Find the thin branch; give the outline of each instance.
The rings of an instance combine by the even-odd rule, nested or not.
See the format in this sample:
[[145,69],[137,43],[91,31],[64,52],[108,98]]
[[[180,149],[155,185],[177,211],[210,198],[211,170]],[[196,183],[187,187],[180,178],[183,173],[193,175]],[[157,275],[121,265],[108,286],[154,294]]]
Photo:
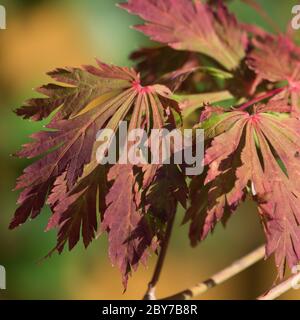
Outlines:
[[156,286],[159,280],[159,279],[165,259],[170,240],[175,218],[175,213],[174,213],[168,222],[166,232],[161,248],[157,262],[155,268],[152,278],[148,285],[148,288],[144,296],[143,300],[156,300],[155,289],[156,291]]
[[162,300],[188,300],[200,295],[207,291],[207,290],[216,286],[222,283],[243,271],[265,257],[265,246],[261,246],[249,254],[236,261],[228,267],[217,273],[210,278],[205,281],[176,294],[165,298]]
[[257,97],[252,100],[251,100],[236,109],[242,111],[248,108],[248,107],[253,105],[261,101],[274,96],[282,92],[287,87],[280,87],[282,88],[277,88],[271,91],[261,95]]
[[300,285],[300,272],[290,277],[286,280],[274,287],[266,293],[257,298],[257,300],[273,300],[277,298],[289,290],[293,288],[295,289],[299,289]]

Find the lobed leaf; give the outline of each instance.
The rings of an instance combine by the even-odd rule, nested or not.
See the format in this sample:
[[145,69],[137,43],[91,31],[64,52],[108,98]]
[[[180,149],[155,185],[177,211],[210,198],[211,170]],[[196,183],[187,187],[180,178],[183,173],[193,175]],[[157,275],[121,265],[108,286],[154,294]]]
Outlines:
[[247,35],[239,26],[234,16],[228,12],[225,6],[220,1],[216,8],[202,3],[200,0],[193,1],[183,0],[130,0],[119,5],[131,13],[139,16],[146,21],[146,25],[136,26],[135,28],[149,36],[153,40],[166,44],[177,50],[199,52],[213,58],[227,69],[231,70],[236,68],[245,55],[245,51],[247,44]]
[[210,132],[206,137],[212,140],[205,154],[206,173],[205,178],[195,178],[191,186],[191,206],[184,221],[191,220],[190,237],[193,244],[205,238],[209,232],[213,230],[218,221],[226,221],[231,214],[244,199],[250,194],[257,203],[259,212],[263,223],[267,239],[267,256],[275,252],[276,264],[282,278],[286,261],[291,269],[300,259],[300,248],[299,244],[300,234],[299,224],[300,214],[300,200],[299,187],[300,163],[297,155],[300,148],[299,121],[287,114],[261,112],[259,111],[253,114],[241,111],[234,111],[221,114],[216,114],[213,123],[210,119],[204,124]]
[[[300,105],[299,101],[300,97],[300,48],[295,45],[288,37],[283,35],[275,36],[267,35],[261,38],[254,39],[253,42],[255,48],[249,55],[247,61],[249,67],[255,71],[261,79],[264,79],[272,82],[281,84],[283,81],[287,84],[285,89],[281,94],[274,97],[273,101],[275,101],[274,107],[274,111],[278,110],[278,102],[275,100],[281,100],[282,109],[279,111],[284,112],[287,108],[295,114],[299,115]],[[271,108],[271,103],[269,103],[269,111]]]
[[[102,142],[96,140],[99,129],[110,128],[117,132],[120,121],[129,119],[129,130],[137,128],[158,129],[168,125],[175,127],[173,112],[180,112],[177,102],[171,99],[172,93],[166,86],[157,84],[145,86],[141,85],[139,75],[132,69],[103,64],[98,61],[98,67],[86,66],[81,69],[58,69],[49,75],[61,84],[50,84],[37,91],[47,94],[47,98],[32,99],[28,105],[16,111],[21,117],[39,120],[55,111],[45,130],[31,135],[34,141],[24,145],[22,150],[17,153],[17,157],[38,158],[35,162],[27,167],[18,179],[16,189],[23,189],[18,200],[19,206],[10,224],[11,229],[23,224],[28,218],[36,218],[45,204],[49,204],[52,211],[46,230],[58,229],[57,245],[49,254],[56,250],[61,254],[67,242],[70,250],[76,245],[81,235],[86,248],[96,236],[98,230],[109,232],[109,255],[113,264],[117,265],[122,272],[124,286],[126,287],[130,271],[136,269],[140,261],[145,263],[149,248],[155,244],[155,235],[148,222],[141,204],[141,193],[147,191],[157,174],[157,166],[149,164],[147,170],[142,171],[140,166],[124,165],[116,164],[110,168],[97,162],[96,153]],[[140,189],[136,175],[136,169],[144,173],[145,190]]]

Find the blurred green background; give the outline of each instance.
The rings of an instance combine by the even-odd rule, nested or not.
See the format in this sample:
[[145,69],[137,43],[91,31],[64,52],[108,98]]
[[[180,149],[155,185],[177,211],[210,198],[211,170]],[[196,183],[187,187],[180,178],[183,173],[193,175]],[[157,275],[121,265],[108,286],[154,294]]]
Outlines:
[[[110,265],[107,255],[107,241],[105,236],[94,242],[87,251],[81,244],[71,252],[66,251],[60,256],[56,255],[41,263],[37,262],[55,245],[55,231],[43,233],[50,213],[46,208],[39,217],[14,231],[8,231],[8,225],[16,207],[17,193],[13,191],[15,180],[29,162],[9,157],[26,141],[29,134],[41,128],[43,124],[18,119],[12,111],[26,99],[34,95],[32,88],[48,81],[45,72],[57,67],[91,64],[95,56],[106,62],[121,65],[130,65],[128,58],[129,53],[140,46],[150,44],[146,37],[128,27],[136,23],[138,19],[117,8],[114,0],[66,0],[62,1],[22,0],[0,0],[0,4],[7,8],[7,30],[0,30],[0,200],[0,265],[6,266],[7,276],[7,291],[0,290],[0,299],[139,299],[143,295],[155,262],[155,257],[151,258],[149,268],[140,267],[131,280],[127,291],[124,295],[119,272]],[[178,212],[178,220],[171,241],[171,245],[158,289],[158,296],[164,296],[176,292],[204,279],[262,243],[264,239],[263,234],[254,205],[246,202],[235,214],[225,230],[219,225],[216,230],[202,245],[193,249],[189,246],[187,226],[180,226],[182,212]],[[253,299],[271,286],[275,278],[275,271],[272,259],[257,264],[225,284],[213,289],[200,298],[205,299]],[[291,8],[299,1],[291,0],[263,0],[258,1],[280,26],[283,31],[291,19]],[[267,23],[251,9],[239,0],[235,0],[229,5],[242,21],[254,23],[267,27]],[[280,298],[285,299],[300,299],[300,291],[293,290]]]

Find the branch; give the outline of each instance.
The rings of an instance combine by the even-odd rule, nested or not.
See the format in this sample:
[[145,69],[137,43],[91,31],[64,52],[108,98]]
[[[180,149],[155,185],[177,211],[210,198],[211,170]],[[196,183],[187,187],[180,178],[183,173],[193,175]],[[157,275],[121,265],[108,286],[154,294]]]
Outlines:
[[289,290],[293,288],[297,289],[298,287],[299,289],[300,277],[300,272],[299,272],[271,289],[271,290],[257,298],[257,300],[273,300],[277,298]]
[[237,110],[242,111],[246,109],[254,104],[255,104],[261,101],[274,96],[282,92],[286,87],[280,87],[282,88],[277,88],[271,91],[254,98],[241,106],[237,108]]
[[265,247],[261,246],[249,254],[236,261],[228,267],[217,273],[213,276],[205,281],[176,294],[165,298],[162,300],[188,300],[200,295],[207,291],[207,290],[216,286],[222,283],[236,275],[254,264],[265,257]]
[[166,232],[159,255],[157,263],[151,280],[148,285],[148,288],[144,296],[143,300],[156,300],[155,289],[156,291],[156,286],[159,280],[159,279],[165,259],[170,240],[175,218],[175,213],[174,213],[168,222]]

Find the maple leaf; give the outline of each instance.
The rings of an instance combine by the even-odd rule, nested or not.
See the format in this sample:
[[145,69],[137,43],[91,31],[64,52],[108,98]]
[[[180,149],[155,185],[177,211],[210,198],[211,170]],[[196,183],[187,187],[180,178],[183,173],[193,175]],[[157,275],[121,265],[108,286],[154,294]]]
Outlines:
[[[148,248],[152,243],[153,235],[143,215],[140,205],[135,178],[136,166],[124,166],[117,164],[112,167],[106,176],[106,167],[98,163],[96,153],[102,142],[96,139],[100,129],[107,128],[117,131],[120,122],[130,116],[129,131],[136,128],[162,128],[168,124],[175,128],[174,111],[179,112],[178,103],[171,99],[172,92],[165,86],[157,84],[145,86],[141,85],[139,75],[132,69],[103,64],[98,61],[98,67],[86,66],[82,69],[58,69],[49,75],[63,84],[50,84],[37,91],[45,93],[49,98],[32,99],[28,105],[16,111],[21,117],[39,120],[55,111],[52,119],[44,131],[31,135],[34,141],[24,145],[22,150],[16,154],[20,157],[33,158],[40,157],[25,169],[23,175],[18,179],[16,189],[25,189],[21,192],[18,202],[19,206],[10,224],[10,228],[14,228],[25,222],[29,218],[36,218],[45,204],[49,204],[53,214],[49,220],[46,230],[58,229],[57,244],[49,254],[56,250],[61,253],[67,242],[70,250],[78,243],[81,234],[86,248],[95,237],[101,220],[103,222],[99,229],[109,231],[109,254],[111,259],[121,270],[125,288],[131,269],[135,271],[140,261],[145,262]],[[156,175],[157,166],[147,165],[152,178],[149,178],[149,186]]]
[[195,1],[177,0],[176,1],[170,0],[130,0],[119,5],[131,13],[139,16],[146,21],[145,25],[134,27],[152,38],[152,40],[167,44],[175,49],[199,52],[213,58],[229,70],[236,68],[245,55],[245,49],[247,45],[247,35],[239,26],[234,16],[229,14],[225,6],[220,2],[216,8],[204,4],[199,0]]
[[[298,114],[300,109],[299,98],[300,100],[300,48],[295,45],[287,36],[282,35],[276,36],[266,35],[266,36],[259,38],[253,40],[254,50],[249,55],[247,61],[248,65],[252,69],[263,79],[276,83],[281,83],[285,81],[288,84],[281,94],[276,96],[273,100],[284,100],[280,103],[290,106],[290,111]],[[289,100],[290,97],[291,103]]]
[[[139,82],[139,78],[133,69],[123,68],[107,65],[99,62],[99,69],[88,65],[80,73],[85,80],[85,85],[76,88],[76,95],[66,99],[59,98],[61,106],[48,126],[49,131],[43,131],[32,135],[34,142],[24,145],[22,150],[16,154],[20,157],[33,158],[39,156],[43,156],[24,170],[23,175],[18,179],[16,189],[23,189],[18,201],[20,205],[10,226],[13,228],[25,222],[29,217],[34,218],[38,215],[46,200],[48,194],[51,190],[56,179],[66,171],[67,190],[71,190],[75,185],[78,179],[82,175],[84,166],[92,162],[97,162],[94,154],[97,132],[106,126],[117,131],[118,123],[133,111],[135,120],[139,127],[143,123],[159,128],[163,126],[165,109],[172,108],[177,108],[176,103],[170,99],[171,93],[169,89],[160,85],[142,87]],[[68,71],[68,75],[55,76],[68,85],[69,79],[78,78],[78,69],[72,69],[75,74],[71,76]],[[44,105],[41,103],[33,115],[31,107],[22,109],[27,116],[39,116]],[[58,108],[57,95],[53,95],[47,101],[46,107],[52,104]],[[115,79],[117,83],[122,83],[123,89],[120,93],[120,85],[117,91],[111,84]],[[69,93],[70,87],[60,87],[60,98],[65,96],[63,88]],[[91,91],[85,88],[98,88]],[[127,88],[130,78],[131,80],[130,87]],[[103,89],[102,84],[108,85]],[[99,82],[95,81],[99,76]],[[69,119],[61,119],[69,116]]]
[[205,177],[195,177],[191,187],[191,206],[188,211],[184,221],[191,219],[190,235],[193,245],[199,240],[204,239],[220,220],[226,221],[230,215],[245,198],[247,194],[251,195],[257,203],[264,227],[267,239],[266,251],[268,256],[275,252],[276,264],[282,278],[286,261],[291,268],[300,260],[300,231],[299,227],[300,215],[300,197],[298,181],[300,173],[300,164],[297,153],[300,148],[300,138],[299,121],[288,114],[263,112],[257,111],[253,114],[242,111],[234,111],[223,113],[214,113],[203,125],[207,130],[207,139],[213,139],[205,154],[206,173]]

